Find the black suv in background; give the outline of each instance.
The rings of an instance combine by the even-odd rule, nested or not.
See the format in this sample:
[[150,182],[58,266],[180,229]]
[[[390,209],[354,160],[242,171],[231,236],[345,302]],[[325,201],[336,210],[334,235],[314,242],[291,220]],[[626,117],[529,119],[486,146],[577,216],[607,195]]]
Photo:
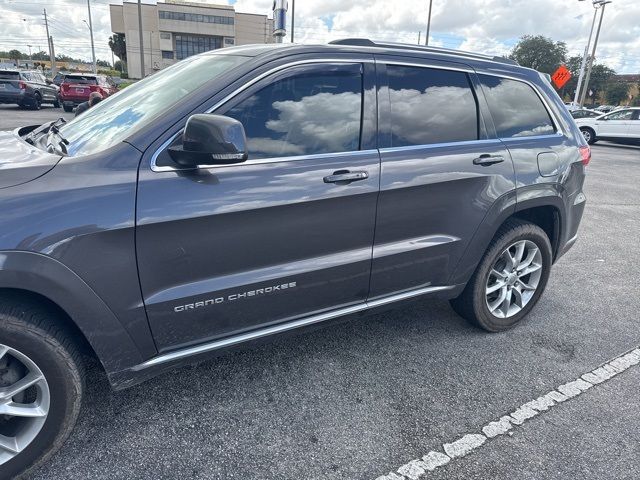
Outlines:
[[37,71],[0,70],[0,104],[16,104],[24,108],[39,109],[42,103],[51,103],[56,108],[60,107],[58,96],[58,87],[47,80],[43,74]]
[[351,39],[320,46],[268,45],[226,48],[190,57],[121,91],[66,124],[63,120],[0,134],[0,200],[5,207],[0,228],[0,478],[14,475],[42,461],[63,443],[78,415],[84,391],[83,352],[98,357],[114,389],[131,386],[174,366],[191,363],[251,341],[425,295],[447,297],[458,313],[489,332],[503,331],[525,318],[543,294],[553,264],[574,244],[586,200],[582,188],[590,150],[559,97],[543,76],[505,59],[441,49]]

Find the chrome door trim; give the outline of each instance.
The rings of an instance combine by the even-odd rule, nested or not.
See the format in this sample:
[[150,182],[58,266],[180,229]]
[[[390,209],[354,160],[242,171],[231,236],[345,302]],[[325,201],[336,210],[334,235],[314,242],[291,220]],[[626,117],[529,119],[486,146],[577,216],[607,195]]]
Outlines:
[[[219,108],[242,92],[268,76],[290,67],[307,64],[330,63],[341,63],[345,64],[364,63],[374,63],[374,58],[357,57],[347,59],[343,58],[324,58],[300,60],[280,65],[264,72],[246,83],[225,97],[203,113],[211,113]],[[221,166],[199,166],[195,168],[178,168],[171,166],[157,166],[157,159],[161,152],[165,150],[183,130],[181,129],[174,134],[155,151],[151,159],[151,170],[155,172],[180,171],[202,169],[220,168]],[[254,162],[249,161],[234,166],[238,166],[246,164],[269,163],[292,160],[295,157],[278,157],[280,158],[261,159]],[[334,157],[341,154],[327,154],[313,155],[313,157],[319,157],[323,155]],[[356,151],[352,152],[344,152],[344,154],[349,154],[361,152],[362,151]],[[302,158],[307,158],[310,156],[303,156]],[[223,165],[222,167],[227,167],[230,165]]]
[[219,340],[170,352],[153,358],[131,368],[131,370],[138,371],[193,356],[209,352],[257,339],[326,321],[342,316],[360,312],[399,301],[413,298],[421,295],[450,290],[455,286],[427,286],[416,289],[378,298],[354,305],[307,317],[281,324],[271,326]]

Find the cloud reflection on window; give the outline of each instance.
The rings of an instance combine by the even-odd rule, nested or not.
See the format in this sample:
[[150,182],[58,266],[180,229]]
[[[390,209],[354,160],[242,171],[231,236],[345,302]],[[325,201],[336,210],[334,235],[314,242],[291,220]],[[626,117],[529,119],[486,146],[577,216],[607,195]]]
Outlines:
[[392,146],[419,145],[474,140],[478,139],[477,108],[472,91],[465,73],[440,70],[428,68],[396,66],[390,65],[388,69],[390,93],[392,130]]
[[242,122],[246,133],[250,159],[328,153],[358,150],[360,141],[360,125],[362,101],[361,75],[320,75],[314,77],[306,76],[294,77],[275,82],[256,93],[231,109],[226,114]]
[[502,138],[532,136],[537,135],[552,134],[555,130],[549,115],[541,100],[531,87],[523,82],[487,75],[479,75],[485,95],[487,99],[495,125],[498,137]]

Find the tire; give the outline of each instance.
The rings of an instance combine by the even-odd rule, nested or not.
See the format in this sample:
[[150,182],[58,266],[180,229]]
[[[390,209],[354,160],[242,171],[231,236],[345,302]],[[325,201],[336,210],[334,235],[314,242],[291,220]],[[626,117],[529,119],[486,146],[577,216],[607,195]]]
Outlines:
[[42,102],[42,98],[40,94],[37,91],[34,96],[34,99],[31,105],[32,110],[40,110]]
[[73,107],[72,106],[64,105],[63,104],[63,108],[65,112],[70,113],[73,111]]
[[[27,368],[32,372],[37,371],[42,377],[35,385],[12,397],[14,403],[42,402],[40,409],[46,403],[44,391],[49,393],[48,410],[45,416],[36,418],[0,415],[0,433],[18,435],[26,434],[22,439],[26,446],[18,452],[0,449],[0,478],[13,478],[33,469],[45,461],[58,450],[72,431],[80,411],[84,388],[84,369],[78,349],[68,336],[57,326],[56,317],[45,309],[14,296],[2,295],[0,299],[0,344],[4,353],[0,363],[0,386],[11,385],[24,376]],[[26,420],[30,422],[44,422],[39,424],[15,424]],[[4,401],[0,398],[0,412]],[[31,362],[31,367],[23,367]]]
[[60,104],[59,100],[55,100],[53,103],[53,107],[56,108],[60,108],[61,105]]
[[585,140],[589,145],[593,145],[597,140],[596,135],[594,130],[588,127],[581,127],[580,130]]
[[[500,229],[492,241],[473,275],[460,296],[450,301],[452,306],[459,315],[483,329],[490,332],[499,332],[511,328],[526,316],[535,306],[545,289],[549,276],[552,263],[552,251],[550,241],[545,232],[539,226],[517,219],[510,219]],[[524,245],[519,265],[524,265],[536,248],[539,254],[533,255],[530,264],[514,271],[508,261],[509,256],[518,258],[518,245]],[[498,303],[503,293],[508,296],[503,303]],[[501,287],[494,292],[486,293],[490,288]],[[510,297],[513,305],[506,304]],[[490,305],[495,306],[500,305],[492,311]],[[503,276],[505,270],[511,273]],[[536,289],[530,290],[534,284]],[[518,277],[520,270],[523,275]],[[530,269],[532,273],[526,274]],[[533,270],[539,265],[539,269]]]

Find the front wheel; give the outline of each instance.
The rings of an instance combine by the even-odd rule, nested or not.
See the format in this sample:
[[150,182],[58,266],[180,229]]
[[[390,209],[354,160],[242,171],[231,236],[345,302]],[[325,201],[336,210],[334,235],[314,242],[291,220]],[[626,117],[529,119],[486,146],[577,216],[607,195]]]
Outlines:
[[489,332],[497,332],[505,330],[515,325],[530,312],[538,301],[546,286],[552,262],[552,251],[549,239],[544,231],[537,225],[514,219],[509,221],[499,230],[462,294],[450,302],[455,311],[463,317]]
[[73,343],[58,330],[54,318],[45,309],[2,296],[0,303],[0,478],[13,478],[40,464],[59,448],[72,430],[79,413],[83,392],[83,372],[79,354]]
[[69,113],[73,111],[73,106],[63,105],[63,108],[65,112]]
[[55,99],[57,100],[54,100],[53,105],[54,108],[60,108],[61,105],[60,104],[59,100]]
[[34,110],[40,110],[42,102],[42,98],[40,94],[37,91],[34,96],[34,99],[31,105],[31,108]]

